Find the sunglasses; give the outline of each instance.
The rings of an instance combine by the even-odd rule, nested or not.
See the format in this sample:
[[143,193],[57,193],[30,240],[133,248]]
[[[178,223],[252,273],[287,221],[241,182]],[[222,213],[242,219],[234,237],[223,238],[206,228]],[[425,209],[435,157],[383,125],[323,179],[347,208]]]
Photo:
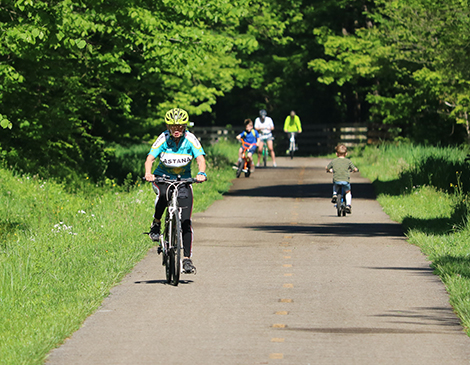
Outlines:
[[182,131],[187,127],[184,125],[169,125],[169,127],[171,130]]

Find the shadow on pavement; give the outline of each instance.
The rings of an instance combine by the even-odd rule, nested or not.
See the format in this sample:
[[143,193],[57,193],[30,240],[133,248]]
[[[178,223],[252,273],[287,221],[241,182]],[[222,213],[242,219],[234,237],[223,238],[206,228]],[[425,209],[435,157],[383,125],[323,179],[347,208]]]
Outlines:
[[354,327],[344,327],[336,328],[287,328],[284,330],[292,331],[313,332],[311,333],[332,334],[357,335],[364,334],[362,335],[379,334],[448,334],[450,335],[458,333],[455,331],[450,332],[446,331],[429,331],[424,329],[422,330],[414,330],[398,328],[388,328]]
[[[413,310],[394,310],[384,314],[375,315],[374,317],[389,318],[394,320],[389,323],[396,323],[418,325],[435,325],[456,327],[460,325],[460,321],[451,308],[441,307],[420,307]],[[453,332],[460,333],[460,329]],[[399,321],[395,320],[399,319]]]
[[250,226],[250,229],[267,231],[275,233],[294,234],[306,234],[332,236],[337,236],[374,237],[404,237],[401,226],[395,223],[347,223],[336,222],[329,224],[307,225],[264,225]]
[[[267,197],[280,198],[321,198],[330,199],[332,194],[332,184],[289,184],[285,185],[279,185],[265,186],[246,189],[234,189],[223,195],[227,196]],[[376,197],[372,185],[367,183],[352,183],[352,189],[353,197],[361,199],[375,199]]]
[[[167,285],[172,286],[165,280],[147,280],[143,281],[136,281],[133,283],[138,284],[156,284]],[[193,281],[191,280],[181,280],[180,278],[179,285],[184,285],[193,283]]]
[[409,271],[422,272],[426,274],[431,273],[433,273],[434,270],[432,268],[414,267],[366,267],[366,269],[377,270],[388,270],[405,271]]

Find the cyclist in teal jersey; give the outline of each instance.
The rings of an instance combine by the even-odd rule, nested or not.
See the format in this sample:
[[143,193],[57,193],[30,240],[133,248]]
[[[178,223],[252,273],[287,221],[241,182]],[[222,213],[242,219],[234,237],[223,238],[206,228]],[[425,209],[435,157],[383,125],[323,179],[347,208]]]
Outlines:
[[[154,218],[149,235],[152,240],[158,241],[161,228],[161,218],[167,205],[167,184],[155,182],[155,176],[169,176],[170,179],[185,178],[191,178],[191,164],[194,158],[197,163],[199,171],[196,178],[199,183],[207,180],[206,170],[205,153],[198,139],[186,129],[190,117],[184,109],[175,108],[170,110],[166,113],[165,120],[168,130],[161,134],[152,146],[145,163],[145,180],[153,182],[153,189],[156,194]],[[193,193],[191,185],[182,185],[178,191],[178,199],[182,212],[182,227],[184,252],[183,269],[188,272],[193,272],[195,268],[191,260],[193,236],[191,217],[193,205]],[[152,173],[152,166],[158,156],[159,162],[156,168]]]

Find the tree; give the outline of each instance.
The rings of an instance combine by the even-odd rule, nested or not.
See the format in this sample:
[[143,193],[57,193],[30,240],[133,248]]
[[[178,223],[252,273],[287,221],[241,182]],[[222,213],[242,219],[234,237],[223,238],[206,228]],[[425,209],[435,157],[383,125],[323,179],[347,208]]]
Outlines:
[[462,1],[453,0],[449,2],[421,0],[406,1],[402,0],[389,1],[377,0],[373,11],[367,11],[366,15],[370,18],[370,26],[357,29],[355,33],[340,36],[332,34],[324,29],[316,29],[329,59],[320,58],[310,61],[310,67],[321,74],[320,82],[342,85],[348,84],[357,86],[361,82],[367,85],[367,93],[366,100],[371,104],[371,120],[398,125],[413,139],[433,142],[448,141],[442,137],[453,132],[455,121],[467,123],[469,71],[465,66],[470,57],[467,50],[469,13],[468,7],[462,9]]
[[55,175],[69,175],[78,170],[98,179],[105,172],[110,151],[104,147],[110,141],[119,143],[147,138],[156,133],[165,111],[171,107],[178,106],[187,109],[192,116],[209,111],[217,98],[237,84],[245,84],[253,71],[241,67],[237,55],[252,52],[257,46],[257,40],[249,34],[239,32],[240,21],[248,12],[250,5],[248,0],[229,2],[225,0],[160,1],[138,0],[133,1],[63,0],[51,2],[24,0],[4,1],[0,7],[0,106],[2,110],[2,127],[14,125],[10,133],[0,135],[0,143],[10,162],[26,170]]

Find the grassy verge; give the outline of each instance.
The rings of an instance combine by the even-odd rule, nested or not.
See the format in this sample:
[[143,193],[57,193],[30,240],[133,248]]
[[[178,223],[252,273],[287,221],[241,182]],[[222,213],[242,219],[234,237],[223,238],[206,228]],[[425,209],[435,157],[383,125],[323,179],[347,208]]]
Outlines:
[[[125,186],[118,186],[111,181],[99,188],[85,180],[79,184],[83,187],[73,193],[63,184],[28,176],[17,176],[6,169],[0,169],[0,364],[41,364],[49,351],[79,328],[84,319],[96,310],[112,286],[116,285],[146,254],[152,243],[142,232],[147,231],[152,218],[154,195],[150,185],[127,182]],[[195,212],[204,210],[216,199],[220,199],[229,186],[234,174],[226,156],[236,156],[237,146],[228,145],[208,148],[208,183],[195,185]]]
[[383,206],[385,212],[394,220],[402,223],[410,243],[419,246],[423,253],[427,255],[437,275],[442,279],[450,296],[450,302],[461,319],[466,331],[470,336],[470,225],[468,224],[470,208],[468,195],[470,179],[470,165],[464,161],[468,151],[461,148],[446,148],[405,145],[385,145],[378,147],[369,147],[361,151],[356,151],[354,161],[360,166],[362,174],[372,180],[376,189],[379,203]]

